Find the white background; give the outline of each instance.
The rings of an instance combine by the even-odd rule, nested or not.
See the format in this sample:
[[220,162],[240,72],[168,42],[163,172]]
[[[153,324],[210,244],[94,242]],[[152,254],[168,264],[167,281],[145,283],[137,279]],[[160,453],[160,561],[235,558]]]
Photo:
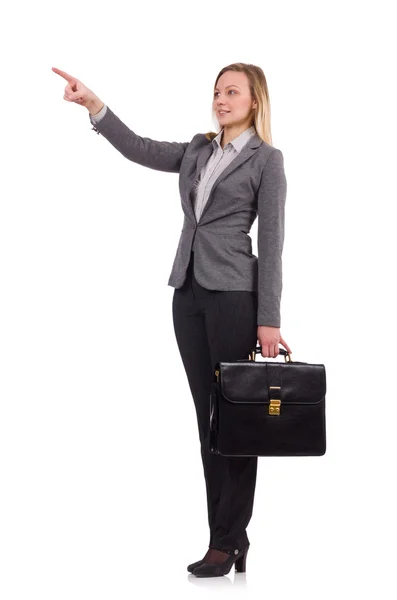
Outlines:
[[[0,465],[0,595],[3,600],[25,599],[87,600],[201,596],[207,589],[219,594],[236,592],[254,598],[322,600],[368,596],[395,599],[396,473],[395,308],[395,165],[396,161],[395,24],[391,17],[392,2],[277,2],[165,3],[80,2],[61,5],[42,2],[11,4],[1,10],[1,83],[0,342],[1,346]],[[273,145],[283,151],[288,187],[283,265],[282,332],[296,360],[325,364],[327,376],[327,452],[324,457],[259,458],[254,513],[247,532],[251,543],[246,573],[202,580],[188,574],[185,565],[203,557],[209,542],[204,484],[195,411],[175,339],[171,311],[173,288],[167,285],[183,220],[176,174],[158,172],[130,162],[91,129],[87,109],[62,99],[66,82],[50,69],[55,66],[79,78],[135,132],[153,139],[187,142],[197,133],[216,129],[210,114],[215,77],[225,65],[238,61],[259,64],[267,77],[271,100]],[[256,222],[251,233],[256,247]]]

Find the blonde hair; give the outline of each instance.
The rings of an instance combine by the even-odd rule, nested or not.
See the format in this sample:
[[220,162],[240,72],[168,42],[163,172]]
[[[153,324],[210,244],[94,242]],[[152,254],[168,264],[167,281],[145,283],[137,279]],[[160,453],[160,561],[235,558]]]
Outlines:
[[[233,63],[223,68],[218,74],[215,81],[214,88],[222,74],[228,71],[243,72],[247,75],[251,97],[257,102],[257,107],[253,109],[253,124],[259,137],[272,146],[272,142],[270,116],[271,116],[269,95],[267,83],[265,75],[262,69],[254,64],[241,63]],[[204,135],[211,141],[221,130],[217,133],[211,131]],[[215,117],[215,112],[213,111],[211,116]]]

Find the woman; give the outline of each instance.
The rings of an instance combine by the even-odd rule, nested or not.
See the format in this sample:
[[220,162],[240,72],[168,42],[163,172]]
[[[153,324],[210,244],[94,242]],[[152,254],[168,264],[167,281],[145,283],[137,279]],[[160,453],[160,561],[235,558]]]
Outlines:
[[[209,442],[209,399],[215,363],[247,358],[259,341],[262,357],[277,357],[279,342],[291,353],[290,348],[280,334],[280,305],[282,286],[282,254],[284,238],[286,187],[282,152],[271,145],[270,106],[266,78],[261,68],[250,64],[235,63],[224,67],[216,77],[212,107],[221,128],[218,133],[196,134],[189,143],[163,142],[141,137],[131,130],[90,90],[77,79],[58,69],[52,69],[68,81],[63,99],[86,106],[95,129],[128,159],[152,169],[178,173],[184,223],[168,285],[175,287],[172,306],[175,335],[195,405],[206,487],[210,537],[208,550],[202,559],[188,566],[188,571],[199,577],[218,576],[228,573],[234,563],[237,571],[245,571],[249,542],[246,529],[252,515],[257,469],[257,457],[228,457],[211,453]],[[258,258],[253,254],[249,232],[258,215]]]

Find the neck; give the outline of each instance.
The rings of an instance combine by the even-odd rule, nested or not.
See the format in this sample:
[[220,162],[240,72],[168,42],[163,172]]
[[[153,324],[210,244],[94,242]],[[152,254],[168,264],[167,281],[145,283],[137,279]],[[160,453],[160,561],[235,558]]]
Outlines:
[[224,126],[222,135],[221,140],[221,146],[223,149],[225,145],[230,142],[236,138],[248,128],[255,124],[252,122],[247,122],[244,124],[240,124],[229,126]]

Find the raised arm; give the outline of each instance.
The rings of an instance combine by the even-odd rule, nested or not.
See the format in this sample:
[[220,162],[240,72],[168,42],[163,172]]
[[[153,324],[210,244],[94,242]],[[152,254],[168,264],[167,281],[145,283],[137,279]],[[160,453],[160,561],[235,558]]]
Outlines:
[[265,165],[258,194],[258,305],[257,324],[276,327],[280,327],[281,318],[280,313],[280,306],[282,291],[282,255],[284,240],[285,216],[285,209],[287,185],[284,169],[284,161],[282,152],[275,148],[270,155]]
[[93,129],[104,136],[124,157],[143,166],[160,171],[179,173],[181,163],[186,149],[190,143],[157,141],[147,137],[141,137],[123,123],[108,106],[104,105],[97,115],[90,114],[90,119],[94,126]]
[[73,102],[83,106],[89,111],[91,121],[96,132],[100,133],[126,158],[143,166],[157,170],[168,172],[179,172],[184,153],[189,143],[157,141],[149,138],[140,136],[130,129],[88,88],[79,80],[65,72],[53,67],[53,71],[65,79],[68,83],[65,89],[64,96],[65,101]]

